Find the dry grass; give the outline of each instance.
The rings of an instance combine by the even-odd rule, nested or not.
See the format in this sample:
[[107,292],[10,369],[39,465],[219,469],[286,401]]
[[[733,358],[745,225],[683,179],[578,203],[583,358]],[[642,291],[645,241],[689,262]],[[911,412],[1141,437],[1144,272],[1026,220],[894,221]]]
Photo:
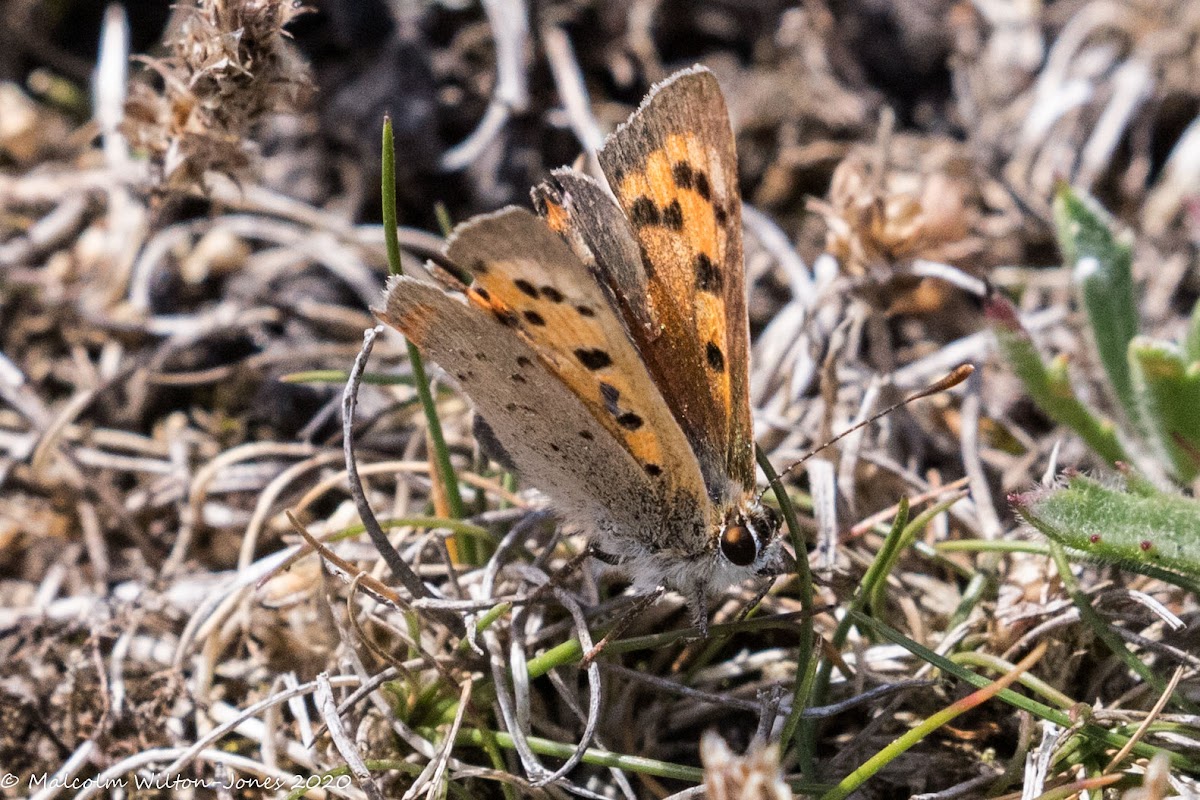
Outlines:
[[[272,0],[218,0],[177,12],[169,44],[127,75],[127,47],[110,19],[89,113],[78,83],[25,69],[25,88],[75,86],[74,100],[0,84],[0,718],[1,794],[36,795],[28,780],[57,775],[82,796],[106,796],[108,780],[163,780],[137,797],[177,796],[184,787],[241,778],[246,798],[326,775],[336,797],[687,796],[700,780],[701,734],[714,728],[741,753],[756,734],[776,738],[791,715],[804,619],[824,644],[815,705],[782,755],[756,748],[744,763],[707,740],[709,798],[817,796],[906,735],[916,735],[855,797],[1030,797],[1069,781],[1117,781],[1106,796],[1151,799],[1198,792],[1197,597],[1172,585],[1098,566],[1076,566],[1079,587],[1108,626],[1173,692],[1173,704],[1111,653],[1081,618],[1040,538],[1019,526],[1003,498],[1038,482],[1049,463],[1097,466],[1082,445],[1040,417],[993,353],[977,304],[982,278],[1013,294],[1044,347],[1071,355],[1083,380],[1094,378],[1048,227],[1048,193],[1060,178],[1097,192],[1137,236],[1142,318],[1153,331],[1177,334],[1197,293],[1200,12],[1193,1],[861,5],[836,15],[823,4],[553,3],[537,10],[506,0],[467,10],[415,5],[388,38],[371,39],[329,6],[320,18]],[[712,638],[694,641],[679,597],[656,602],[585,672],[578,656],[627,606],[619,580],[565,567],[583,544],[477,451],[465,402],[435,379],[437,409],[462,508],[438,470],[403,341],[390,331],[378,338],[357,401],[354,449],[366,499],[428,595],[415,598],[363,533],[343,464],[341,394],[388,267],[377,209],[378,127],[385,106],[396,119],[405,268],[437,252],[432,209],[442,200],[457,219],[520,198],[542,172],[595,145],[652,81],[695,59],[712,65],[732,98],[747,201],[747,275],[755,340],[752,384],[758,441],[775,466],[967,360],[981,367],[964,388],[912,406],[825,452],[788,480],[817,582],[809,619],[794,578],[780,579],[749,620],[738,620],[757,587],[742,586],[717,605]],[[1023,693],[1054,713],[977,695],[952,665],[898,642],[919,644],[992,681],[1036,651]],[[19,50],[33,64],[63,64],[39,33]],[[17,2],[0,11],[8,43],[34,12]],[[891,531],[900,497],[908,497],[919,524]],[[924,728],[948,708],[964,714]]]

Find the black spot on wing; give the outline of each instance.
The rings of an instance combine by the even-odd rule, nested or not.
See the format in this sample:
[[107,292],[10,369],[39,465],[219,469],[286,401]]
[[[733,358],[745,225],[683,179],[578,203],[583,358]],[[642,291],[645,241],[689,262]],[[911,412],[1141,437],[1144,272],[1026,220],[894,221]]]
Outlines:
[[720,347],[715,343],[710,341],[706,345],[706,359],[710,368],[718,372],[723,372],[725,368],[725,360],[724,355]]
[[578,432],[580,438],[586,441],[594,441],[594,435],[590,431],[586,430],[582,430]]
[[685,161],[678,161],[672,167],[672,176],[675,183],[678,187],[686,189],[692,188],[694,183],[694,172],[690,164]]
[[546,299],[554,303],[563,303],[564,297],[562,293],[552,286],[543,286],[540,290],[542,296]]
[[630,208],[630,219],[634,226],[639,227],[650,225],[659,224],[661,220],[661,216],[658,207],[650,198],[642,196],[637,198]]
[[663,208],[661,217],[663,226],[676,231],[682,230],[684,220],[681,205],[677,199],[671,202],[671,204]]
[[483,287],[479,287],[474,289],[475,293],[481,298],[486,301],[490,301],[491,297],[489,292]]
[[531,324],[537,326],[545,326],[546,322],[544,318],[534,310],[528,310],[522,313],[526,320]]
[[519,373],[514,373],[510,375],[510,380],[517,384],[524,384],[528,383],[528,382],[525,376]]
[[581,363],[590,370],[594,371],[611,366],[612,360],[609,354],[605,350],[594,348],[577,348],[574,353]]
[[663,471],[661,466],[651,463],[646,463],[644,467],[647,474],[653,477],[661,475]]
[[616,417],[617,423],[622,427],[631,431],[639,429],[644,423],[643,419],[634,412],[626,412]]
[[707,175],[701,171],[696,171],[694,179],[694,186],[696,191],[705,201],[711,201],[711,187]]
[[532,365],[532,361],[528,357],[524,356],[518,356],[517,361],[518,366],[522,368],[527,368]]
[[538,289],[529,282],[523,279],[516,279],[513,284],[523,293],[532,298],[536,299],[539,295]]
[[521,323],[516,313],[509,309],[502,309],[494,308],[493,313],[496,319],[505,326],[512,327],[516,327]]
[[696,286],[697,290],[713,294],[720,294],[723,286],[723,277],[719,268],[707,254],[699,253],[695,259]]
[[724,207],[718,204],[719,205],[714,205],[714,215],[719,226],[725,226],[728,220],[728,213]]
[[595,317],[595,311],[591,308],[585,305],[578,305],[575,309],[581,316],[589,318]]

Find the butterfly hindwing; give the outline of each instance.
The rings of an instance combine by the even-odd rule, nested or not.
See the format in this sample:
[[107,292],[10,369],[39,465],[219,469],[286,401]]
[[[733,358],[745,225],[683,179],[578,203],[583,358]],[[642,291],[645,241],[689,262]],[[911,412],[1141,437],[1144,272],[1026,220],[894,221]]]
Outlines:
[[[660,386],[686,386],[673,408],[700,462],[711,492],[725,493],[722,477],[748,489],[754,485],[753,436],[748,394],[748,360],[749,338],[742,260],[741,206],[734,139],[720,88],[710,71],[698,67],[678,73],[655,88],[640,109],[608,139],[598,158],[635,239],[646,287],[646,306],[660,325],[638,340]],[[604,214],[580,206],[577,213]],[[592,223],[581,221],[584,230]]]
[[666,525],[666,513],[681,506],[663,481],[649,474],[621,442],[599,425],[592,409],[559,378],[550,362],[510,326],[496,318],[493,308],[472,294],[466,302],[429,283],[407,276],[390,281],[385,309],[376,311],[380,319],[396,328],[458,382],[524,480],[547,491],[565,518],[612,537],[645,537]]

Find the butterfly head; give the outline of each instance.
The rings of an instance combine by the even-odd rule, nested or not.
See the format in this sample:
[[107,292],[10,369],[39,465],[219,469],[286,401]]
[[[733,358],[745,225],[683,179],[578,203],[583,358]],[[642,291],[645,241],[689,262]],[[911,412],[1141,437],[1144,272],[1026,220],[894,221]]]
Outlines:
[[718,541],[718,547],[721,557],[734,567],[749,569],[760,575],[771,575],[779,573],[772,570],[778,560],[776,552],[779,548],[775,544],[779,527],[778,517],[773,510],[755,501],[751,504],[738,507],[721,526]]
[[717,515],[719,522],[711,529],[712,547],[704,567],[689,569],[678,587],[695,602],[712,596],[730,586],[740,584],[750,579],[777,576],[795,569],[795,560],[783,545],[783,538],[780,534],[780,521],[776,511],[762,504],[752,493],[747,493],[741,500],[731,503],[723,513]]
[[782,574],[794,566],[793,560],[781,544],[779,515],[772,509],[761,503],[757,497],[749,495],[727,513],[719,529],[717,541],[718,558],[723,562],[721,572],[730,571],[736,574],[731,583],[736,582],[750,576],[773,576]]

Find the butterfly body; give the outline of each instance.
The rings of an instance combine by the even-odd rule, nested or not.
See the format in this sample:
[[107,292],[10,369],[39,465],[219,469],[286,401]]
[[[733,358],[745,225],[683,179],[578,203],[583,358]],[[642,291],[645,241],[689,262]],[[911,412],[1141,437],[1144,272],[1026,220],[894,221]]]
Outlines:
[[563,521],[588,533],[595,548],[626,571],[638,589],[671,588],[682,592],[701,613],[708,595],[756,575],[780,574],[790,564],[773,514],[757,501],[747,374],[749,341],[743,280],[740,208],[734,140],[719,87],[710,72],[697,67],[676,74],[655,88],[640,109],[612,135],[599,155],[612,194],[598,182],[572,170],[559,170],[533,192],[537,215],[514,206],[470,220],[454,230],[445,255],[472,277],[469,286],[450,281],[445,288],[406,276],[392,279],[380,318],[400,330],[459,383],[495,441],[526,482],[547,492]]

